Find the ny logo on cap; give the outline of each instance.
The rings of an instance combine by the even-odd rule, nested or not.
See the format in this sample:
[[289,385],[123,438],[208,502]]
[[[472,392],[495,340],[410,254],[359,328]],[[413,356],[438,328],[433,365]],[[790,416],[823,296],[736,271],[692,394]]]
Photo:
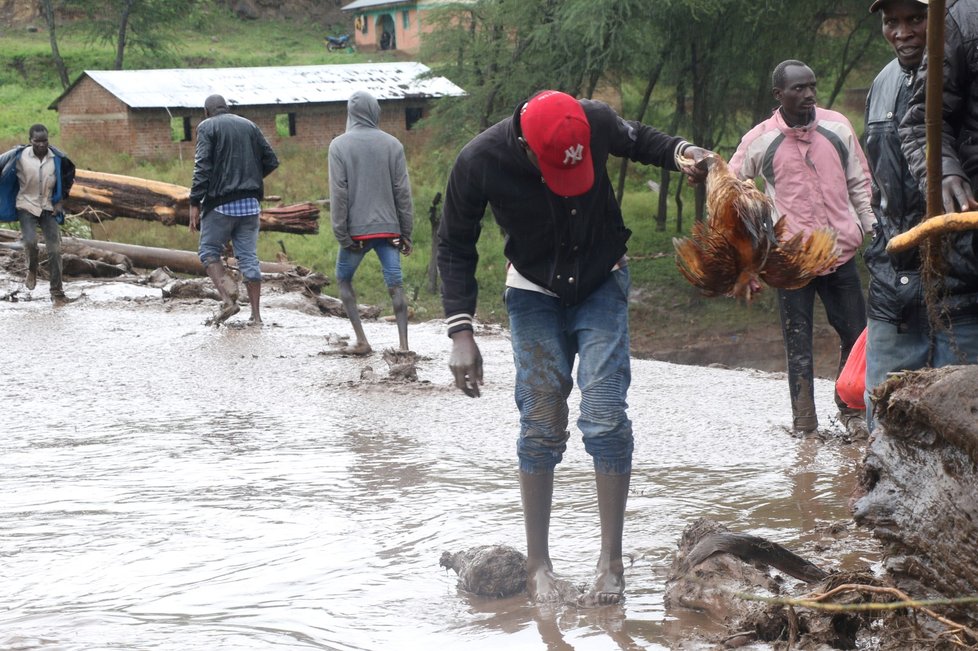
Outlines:
[[583,144],[578,144],[574,147],[570,147],[565,150],[565,157],[563,163],[565,165],[575,165],[583,160]]

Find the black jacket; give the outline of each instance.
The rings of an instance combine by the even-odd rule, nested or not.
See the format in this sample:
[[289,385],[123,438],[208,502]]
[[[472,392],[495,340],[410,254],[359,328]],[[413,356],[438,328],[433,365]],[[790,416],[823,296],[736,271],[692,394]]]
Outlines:
[[902,153],[898,128],[900,120],[905,114],[916,70],[905,70],[895,58],[876,77],[868,94],[865,121],[864,148],[872,173],[872,205],[877,221],[874,227],[874,238],[865,251],[864,256],[870,275],[867,309],[869,318],[918,327],[925,318],[920,275],[920,255],[917,247],[892,256],[886,252],[886,246],[893,237],[918,224],[925,213],[925,199]]
[[229,113],[222,113],[203,120],[197,127],[197,141],[195,149],[195,163],[190,198],[192,204],[202,204],[202,213],[233,200],[252,197],[258,199],[263,198],[263,178],[278,167],[279,162],[274,152],[258,127],[248,119]]
[[606,168],[609,154],[675,170],[674,153],[684,141],[637,122],[622,120],[609,105],[593,100],[580,100],[591,128],[591,152],[595,173],[594,185],[585,195],[562,198],[549,189],[517,140],[518,112],[494,125],[470,141],[459,154],[450,175],[439,232],[438,265],[443,281],[443,301],[450,333],[470,328],[477,301],[476,269],[478,260],[477,244],[487,203],[506,236],[505,256],[525,278],[557,294],[563,306],[573,306],[586,298],[608,278],[614,265],[625,253],[630,232],[625,226]]
[[[950,0],[945,21],[942,162],[944,176],[957,175],[969,180],[973,189],[978,193],[978,0]],[[978,232],[968,231],[963,233],[947,236],[943,255],[948,267],[944,274],[945,296],[942,305],[944,312],[953,319],[978,319]],[[913,87],[906,114],[901,121],[899,133],[910,171],[923,189],[926,176],[924,102],[928,62],[925,58]]]

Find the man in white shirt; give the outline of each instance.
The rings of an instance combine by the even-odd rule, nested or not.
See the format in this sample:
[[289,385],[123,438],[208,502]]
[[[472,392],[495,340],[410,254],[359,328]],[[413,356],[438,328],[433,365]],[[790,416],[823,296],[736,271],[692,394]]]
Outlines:
[[38,226],[43,231],[49,266],[51,299],[57,307],[68,302],[63,290],[59,225],[64,222],[63,201],[67,197],[74,180],[75,166],[63,153],[49,145],[47,127],[36,123],[29,130],[30,144],[17,146],[0,156],[0,221],[19,221],[28,264],[25,285],[29,291],[35,288],[39,255],[37,236]]

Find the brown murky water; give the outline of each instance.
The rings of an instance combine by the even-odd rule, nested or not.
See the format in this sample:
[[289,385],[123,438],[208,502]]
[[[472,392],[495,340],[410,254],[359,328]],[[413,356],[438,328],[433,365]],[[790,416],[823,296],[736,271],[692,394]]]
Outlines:
[[[481,336],[487,382],[481,399],[471,400],[450,387],[447,340],[439,323],[411,325],[411,345],[420,355],[418,384],[389,384],[379,350],[397,344],[394,325],[366,323],[376,353],[365,360],[325,356],[327,334],[350,332],[345,321],[277,307],[275,296],[266,300],[264,329],[204,327],[213,303],[162,303],[159,290],[124,284],[69,282],[68,293],[86,296],[67,308],[52,310],[42,282],[30,301],[0,302],[0,365],[5,393],[0,423],[0,649],[152,649],[181,651],[225,649],[520,649],[584,650],[676,648],[711,625],[692,613],[666,613],[661,603],[666,573],[683,526],[701,515],[806,552],[825,525],[849,519],[845,507],[859,453],[858,446],[789,437],[787,385],[782,375],[635,361],[629,410],[636,429],[636,460],[626,522],[627,600],[623,607],[588,610],[532,607],[524,597],[490,601],[458,593],[455,576],[438,567],[439,554],[489,542],[524,547],[515,464],[516,411],[512,398],[512,361],[504,332]],[[558,573],[574,581],[587,582],[599,547],[596,508],[589,461],[576,434],[556,479],[551,548]],[[828,569],[872,556],[872,542],[857,538],[840,557],[814,559]],[[823,423],[833,432],[831,384],[819,380],[817,400]],[[0,296],[17,285],[0,279]],[[374,379],[360,380],[366,366],[373,367]]]

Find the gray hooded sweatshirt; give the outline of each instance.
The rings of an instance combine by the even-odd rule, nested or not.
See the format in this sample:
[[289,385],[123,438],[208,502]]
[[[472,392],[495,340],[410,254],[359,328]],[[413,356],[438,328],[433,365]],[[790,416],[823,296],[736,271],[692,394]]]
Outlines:
[[334,234],[340,245],[345,248],[353,244],[352,237],[382,234],[398,234],[410,240],[413,226],[413,207],[411,189],[403,146],[395,137],[379,129],[380,108],[376,99],[367,92],[357,91],[349,98],[346,132],[331,141],[328,152],[328,163],[330,194],[330,210]]

